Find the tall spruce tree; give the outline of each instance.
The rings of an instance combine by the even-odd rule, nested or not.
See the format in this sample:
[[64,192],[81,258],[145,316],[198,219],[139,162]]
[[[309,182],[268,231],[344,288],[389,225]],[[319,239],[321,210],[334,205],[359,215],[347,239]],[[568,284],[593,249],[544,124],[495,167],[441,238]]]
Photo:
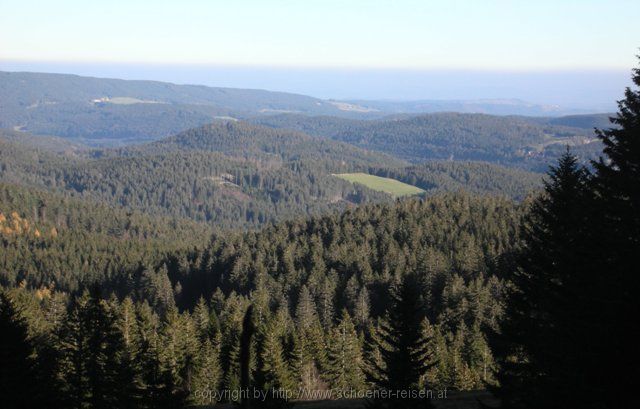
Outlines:
[[106,301],[102,299],[98,288],[93,288],[90,295],[87,291],[81,296],[74,298],[70,312],[58,331],[56,342],[59,355],[61,375],[66,385],[64,389],[67,400],[66,405],[70,407],[87,408],[128,407],[135,398],[135,391],[122,384],[134,380],[132,360],[124,359],[125,345],[121,330],[118,327],[117,312],[109,307]]
[[45,401],[40,401],[37,386],[33,383],[37,376],[37,363],[34,358],[34,348],[28,337],[27,324],[9,296],[3,292],[0,292],[0,335],[0,395],[3,402],[2,406],[9,409],[28,408],[41,406]]
[[364,389],[365,385],[365,378],[363,370],[363,355],[360,341],[353,322],[347,310],[344,309],[339,323],[333,330],[330,338],[330,342],[328,354],[328,379],[332,388],[342,389],[346,391],[351,390],[360,391]]
[[557,167],[552,167],[545,185],[545,193],[534,202],[524,226],[524,242],[519,256],[518,269],[511,278],[512,286],[507,302],[507,317],[495,346],[502,359],[501,371],[498,375],[501,387],[497,392],[507,407],[566,407],[571,404],[573,392],[567,389],[578,363],[574,361],[572,351],[582,341],[571,336],[572,318],[577,319],[577,306],[571,302],[576,299],[576,289],[567,287],[567,281],[573,276],[582,274],[585,259],[589,257],[585,252],[587,243],[585,239],[589,201],[587,188],[588,176],[585,170],[578,166],[576,158],[568,152],[561,158]]
[[190,391],[191,389],[191,403],[198,405],[205,405],[214,403],[211,397],[215,391],[217,391],[221,380],[222,374],[219,357],[219,349],[209,339],[205,339],[200,346],[199,352],[197,357],[196,366],[196,370],[191,380]]
[[261,327],[258,344],[258,356],[256,380],[256,385],[264,390],[268,391],[272,389],[292,389],[294,385],[292,384],[291,375],[286,361],[280,332],[278,329],[278,323],[274,320],[272,320]]
[[211,315],[208,307],[203,297],[200,297],[194,309],[192,316],[198,337],[201,342],[211,337],[212,333],[211,324]]
[[[593,310],[593,315],[583,328],[582,336],[588,336],[583,353],[583,361],[592,370],[586,371],[583,382],[591,385],[593,407],[623,407],[633,398],[637,380],[634,370],[640,363],[637,357],[637,343],[628,331],[637,325],[637,314],[640,309],[640,278],[637,259],[640,249],[640,68],[635,68],[632,77],[635,88],[626,88],[625,98],[618,102],[618,114],[611,119],[614,127],[597,133],[604,146],[605,158],[594,164],[596,171],[593,183],[596,204],[590,221],[592,241],[599,243],[592,256],[589,281],[585,292],[590,296],[580,299]],[[619,362],[626,362],[625,369],[620,369]]]
[[254,376],[254,387],[262,391],[264,398],[255,399],[253,403],[253,407],[266,408],[285,408],[290,406],[285,397],[280,393],[275,391],[292,391],[295,387],[285,356],[281,337],[282,337],[281,323],[277,322],[273,317],[269,322],[261,324],[257,336],[257,351],[256,368]]
[[117,368],[116,369],[117,399],[121,408],[125,409],[134,408],[139,408],[142,403],[142,392],[143,386],[141,376],[141,369],[136,359],[139,346],[137,323],[133,301],[129,298],[125,298],[121,304],[114,296],[110,301],[111,314],[115,317],[118,340],[117,345],[117,350],[110,349],[115,355]]
[[[248,391],[252,383],[251,369],[252,351],[252,342],[255,331],[255,326],[253,320],[253,307],[251,304],[247,310],[244,317],[242,327],[242,331],[240,339],[240,386],[242,390],[246,390]],[[243,408],[247,408],[251,407],[251,399],[243,399],[241,402]]]
[[420,345],[416,350],[418,359],[424,363],[421,379],[419,383],[419,387],[424,389],[429,387],[434,388],[435,379],[433,375],[436,371],[436,366],[440,357],[437,342],[437,331],[425,316],[420,325],[421,340]]
[[320,375],[326,364],[326,350],[324,336],[324,332],[317,314],[316,305],[306,285],[301,287],[296,310],[295,322],[297,326],[297,333],[296,342],[294,350],[294,371],[299,378],[302,386],[309,389],[322,389]]
[[[508,317],[502,326],[502,334],[494,345],[499,353],[501,364],[499,395],[507,407],[588,408],[623,407],[633,393],[636,378],[631,372],[637,365],[636,343],[627,333],[637,320],[639,283],[636,258],[640,248],[640,91],[627,89],[616,117],[612,118],[615,128],[597,132],[604,145],[604,158],[593,164],[596,173],[591,176],[577,166],[576,159],[567,154],[551,172],[545,195],[535,202],[524,233],[524,245],[520,255],[518,272],[512,277],[513,288],[507,304]],[[635,84],[640,86],[640,73],[636,68],[633,79]],[[628,370],[621,369],[620,362],[626,362]]]
[[[422,293],[418,278],[413,274],[409,273],[404,275],[393,292],[393,302],[386,319],[381,326],[381,343],[380,348],[385,366],[378,369],[380,375],[376,382],[379,388],[391,391],[407,391],[411,393],[415,392],[421,387],[428,389],[429,385],[424,385],[424,375],[431,365],[430,358],[432,354],[423,347],[430,342],[425,339],[421,330],[421,323],[425,317],[421,301]],[[407,408],[430,407],[430,401],[414,395],[404,396],[393,396],[388,399],[379,399],[372,402],[372,406],[378,408],[394,408],[403,407]]]
[[160,352],[161,348],[158,330],[159,320],[147,302],[136,305],[136,337],[137,341],[136,352],[134,356],[134,364],[139,368],[141,381],[141,399],[144,404],[143,407],[148,408],[159,407],[160,396],[162,387],[161,382],[161,375],[162,369],[160,363]]
[[385,367],[382,352],[382,346],[384,342],[381,336],[380,321],[382,320],[379,318],[376,323],[370,322],[366,330],[363,350],[364,360],[364,370],[366,381],[368,386],[375,386],[383,376],[383,372]]
[[118,357],[123,348],[122,338],[116,326],[115,316],[109,310],[99,291],[93,289],[84,315],[86,320],[88,336],[88,359],[86,363],[87,374],[90,390],[89,402],[92,408],[107,408],[120,405],[119,398],[127,401],[127,396],[121,396],[120,391]]
[[162,382],[161,394],[164,405],[179,407],[184,404],[188,394],[189,381],[193,370],[194,358],[197,354],[197,339],[193,323],[188,314],[181,315],[175,307],[171,306],[167,310],[162,321],[162,330],[160,334],[161,347],[160,356],[163,371],[161,376]]

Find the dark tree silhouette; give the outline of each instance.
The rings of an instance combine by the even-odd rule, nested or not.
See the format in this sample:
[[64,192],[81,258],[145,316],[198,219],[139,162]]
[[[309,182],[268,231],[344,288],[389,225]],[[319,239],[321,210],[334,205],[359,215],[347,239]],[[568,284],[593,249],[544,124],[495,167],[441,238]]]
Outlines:
[[567,280],[572,280],[574,276],[582,274],[586,253],[585,231],[587,219],[588,197],[586,186],[588,180],[586,171],[578,166],[576,159],[568,151],[560,160],[558,166],[551,169],[545,188],[545,194],[535,201],[524,227],[524,244],[519,256],[518,269],[511,279],[514,286],[507,300],[507,317],[502,327],[502,333],[495,345],[503,358],[502,371],[498,376],[502,387],[498,392],[505,404],[514,407],[564,407],[571,402],[575,391],[568,390],[568,386],[575,377],[574,370],[576,364],[572,349],[579,340],[573,339],[571,320],[577,320],[583,312],[577,311],[575,303],[576,289],[568,286]]
[[0,396],[3,402],[2,406],[9,409],[28,408],[36,407],[43,402],[38,402],[37,386],[32,383],[37,375],[36,361],[33,359],[34,347],[28,338],[27,325],[9,296],[3,292],[0,293]]
[[640,88],[640,68],[635,68],[632,77],[636,89],[625,89],[625,98],[618,102],[619,112],[611,120],[615,127],[597,132],[604,145],[605,158],[594,164],[596,174],[593,182],[596,199],[594,213],[598,216],[593,237],[599,244],[591,260],[595,267],[591,278],[592,310],[597,313],[587,336],[584,351],[585,357],[591,368],[588,381],[596,386],[593,393],[601,397],[596,401],[609,407],[623,407],[634,397],[637,381],[635,369],[638,365],[637,343],[628,331],[636,326],[640,309],[640,278],[637,259],[640,252]]
[[[249,306],[244,316],[242,327],[242,332],[240,340],[240,385],[243,390],[249,390],[251,383],[251,346],[252,340],[255,330],[253,320],[253,306]],[[251,408],[251,399],[242,399],[242,408]]]
[[[378,368],[378,376],[375,382],[379,388],[391,391],[417,391],[420,385],[421,378],[428,368],[430,354],[423,348],[428,342],[423,336],[420,325],[425,316],[421,302],[422,288],[418,279],[414,274],[406,274],[393,292],[393,303],[386,318],[381,326],[381,340],[380,347],[384,365]],[[404,397],[399,396],[374,400],[371,405],[376,408],[394,408],[403,407],[408,408],[427,407],[431,406],[428,399],[419,399],[414,396]]]
[[[524,244],[520,253],[519,268],[511,279],[514,286],[507,303],[507,318],[495,343],[500,358],[502,371],[498,377],[502,385],[497,391],[505,407],[530,408],[603,408],[624,407],[633,396],[637,377],[634,371],[638,364],[635,339],[627,332],[636,325],[639,307],[640,277],[635,273],[640,246],[640,91],[627,89],[624,100],[619,102],[619,112],[612,122],[616,127],[597,133],[605,146],[605,157],[594,163],[595,172],[592,176],[577,166],[576,159],[567,153],[551,171],[545,194],[534,203],[524,233]],[[640,86],[640,71],[636,68],[633,79],[635,84]]]

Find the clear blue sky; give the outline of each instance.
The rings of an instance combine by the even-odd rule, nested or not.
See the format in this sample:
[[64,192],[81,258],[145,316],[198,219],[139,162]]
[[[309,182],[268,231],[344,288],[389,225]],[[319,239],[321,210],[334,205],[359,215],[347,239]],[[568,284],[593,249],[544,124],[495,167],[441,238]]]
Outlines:
[[633,56],[640,44],[640,0],[528,0],[524,1],[476,0],[416,0],[340,0],[174,0],[117,0],[99,1],[77,0],[0,0],[0,56],[4,59],[39,60],[182,63],[296,66],[501,69],[578,68],[628,68],[634,63]]
[[[370,81],[350,88],[351,80],[331,82],[331,69],[346,72],[405,72],[420,73],[456,71],[474,72],[479,75],[507,72],[516,75],[543,75],[577,71],[607,73],[597,86],[612,94],[614,88],[627,81],[630,68],[637,64],[635,57],[640,46],[640,0],[441,0],[437,1],[421,0],[183,0],[177,1],[145,0],[0,0],[0,69],[67,71],[100,76],[106,74],[127,78],[144,78],[213,85],[241,86],[288,90],[324,96],[347,97],[429,98],[433,93],[423,88],[425,75],[382,77],[369,75]],[[475,91],[472,95],[524,97],[515,89],[495,86],[483,94]],[[292,68],[312,74],[324,69],[322,78],[302,75],[286,80],[285,68]],[[539,84],[550,94],[558,84],[557,77],[554,84]],[[447,97],[461,97],[457,91]]]

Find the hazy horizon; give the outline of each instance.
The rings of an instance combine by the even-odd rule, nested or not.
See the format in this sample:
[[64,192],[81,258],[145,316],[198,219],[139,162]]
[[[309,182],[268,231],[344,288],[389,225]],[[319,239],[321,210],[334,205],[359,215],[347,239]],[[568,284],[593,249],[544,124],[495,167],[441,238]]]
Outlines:
[[127,79],[156,80],[176,83],[241,88],[253,88],[297,93],[328,99],[460,100],[489,99],[518,99],[533,103],[587,110],[613,110],[630,82],[630,69],[635,65],[640,29],[635,17],[640,14],[640,1],[614,0],[605,3],[596,0],[570,1],[541,0],[536,2],[498,0],[489,2],[400,0],[306,1],[302,2],[241,0],[235,2],[115,0],[105,3],[64,0],[48,4],[34,0],[3,0],[0,18],[0,69],[12,71],[52,72]]
[[611,111],[616,109],[615,101],[623,97],[623,89],[630,84],[630,70],[537,70],[533,71],[513,70],[442,70],[315,68],[254,67],[244,66],[221,66],[197,64],[155,64],[44,62],[0,60],[0,70],[69,74],[130,80],[151,80],[183,84],[203,85],[217,87],[243,88],[296,93],[324,99],[355,100],[390,100],[397,101],[442,100],[516,99],[532,103],[588,111]]

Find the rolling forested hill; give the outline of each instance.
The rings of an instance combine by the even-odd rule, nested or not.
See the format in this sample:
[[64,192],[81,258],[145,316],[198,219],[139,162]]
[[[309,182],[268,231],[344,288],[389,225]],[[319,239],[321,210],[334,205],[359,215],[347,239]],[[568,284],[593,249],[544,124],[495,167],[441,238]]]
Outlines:
[[0,140],[7,142],[16,143],[26,147],[30,147],[34,149],[57,153],[80,154],[88,152],[89,148],[84,145],[72,142],[67,139],[59,137],[39,135],[31,134],[27,132],[23,132],[5,129],[0,129]]
[[555,106],[535,104],[517,99],[478,99],[476,100],[421,100],[405,101],[383,100],[348,100],[346,102],[369,109],[390,113],[403,113],[416,114],[442,112],[479,113],[494,115],[517,115],[540,116],[556,116],[570,113],[571,111]]
[[392,178],[418,187],[428,192],[466,190],[482,193],[496,193],[518,198],[524,197],[527,192],[540,186],[539,176],[494,166],[467,163],[416,166],[406,169],[406,163],[382,154],[364,150],[341,142],[308,136],[299,132],[274,129],[237,122],[226,122],[196,128],[157,142],[119,149],[75,150],[66,149],[55,152],[25,143],[35,137],[20,139],[11,131],[8,138],[0,138],[0,181],[47,189],[130,209],[161,215],[205,221],[219,228],[252,227],[275,221],[343,209],[354,204],[369,202],[390,202],[393,196],[334,177],[336,173],[363,172]]
[[[604,113],[602,114],[578,115],[571,115],[553,118],[541,118],[542,122],[547,124],[581,128],[592,130],[595,128],[602,129],[606,129],[613,126],[609,119],[616,115],[613,113]],[[537,120],[537,118],[528,118],[531,120]]]
[[509,168],[484,162],[435,161],[431,161],[422,164],[399,168],[369,168],[368,173],[383,177],[391,178],[425,190],[432,194],[440,192],[465,191],[471,193],[483,195],[504,195],[521,201],[530,193],[539,190],[542,186],[542,175],[524,170]]
[[297,161],[313,167],[329,165],[339,168],[344,166],[377,164],[391,166],[400,166],[407,163],[383,153],[362,149],[346,143],[310,136],[301,132],[267,127],[243,122],[228,121],[223,123],[216,123],[191,129],[153,143],[125,148],[115,151],[122,155],[135,154],[163,153],[176,151],[201,152],[219,152],[232,157],[266,161],[286,162]]
[[[386,162],[384,156],[368,153],[355,148],[306,137],[298,145],[291,143],[291,152],[282,144],[282,151],[244,150],[231,135],[236,124],[222,125],[193,133],[200,136],[206,134],[213,145],[195,149],[196,143],[194,139],[182,136],[178,139],[182,144],[175,144],[175,140],[123,150],[102,150],[85,152],[81,155],[51,152],[0,139],[0,181],[49,189],[130,209],[209,222],[219,228],[255,226],[280,219],[318,213],[370,200],[383,201],[392,200],[388,196],[333,178],[328,171],[348,171],[357,166],[391,165],[402,163],[392,160]],[[309,156],[316,153],[314,162],[304,163],[294,157],[305,152]],[[266,137],[282,134],[268,129]],[[290,133],[291,142],[298,137]],[[224,140],[235,141],[225,145]],[[256,131],[261,128],[248,126]],[[252,136],[260,139],[259,133]]]
[[282,112],[340,115],[349,113],[339,109],[330,102],[302,95],[268,91],[210,87],[193,85],[181,85],[151,81],[132,81],[86,77],[62,74],[0,72],[0,128],[19,129],[38,134],[47,134],[71,138],[94,145],[115,145],[157,139],[197,126],[211,122],[220,117],[244,117]]
[[4,286],[15,286],[21,283],[30,288],[38,288],[53,285],[66,291],[75,291],[81,286],[96,282],[102,283],[106,289],[127,286],[127,277],[142,273],[145,268],[157,269],[163,264],[171,265],[176,256],[204,246],[212,232],[211,228],[186,219],[167,217],[152,217],[144,212],[127,210],[69,196],[0,182],[0,247],[3,255],[0,259],[0,283]]
[[[208,404],[198,390],[238,390],[246,367],[261,387],[275,385],[290,390],[363,390],[383,385],[398,351],[421,351],[410,359],[421,366],[412,386],[469,391],[497,384],[502,352],[490,339],[500,331],[526,233],[527,214],[542,202],[531,197],[543,185],[541,171],[571,145],[583,162],[595,156],[602,145],[593,141],[591,125],[601,126],[602,116],[554,118],[501,117],[470,114],[401,115],[370,121],[288,114],[242,120],[226,118],[145,143],[113,148],[93,148],[57,137],[42,137],[19,130],[0,131],[0,307],[5,317],[19,317],[22,334],[38,361],[38,374],[50,388],[40,393],[55,404],[89,399],[68,392],[87,379],[106,379],[102,397],[118,404],[138,399],[153,408]],[[130,105],[152,110],[164,104],[120,95],[93,103],[111,105],[139,121],[130,123],[106,113],[104,122],[86,122],[107,133],[122,122],[128,131],[155,116],[125,109]],[[157,129],[184,126],[167,111],[158,111]],[[104,376],[84,370],[96,362],[106,362]],[[565,153],[563,161],[579,172],[571,156]],[[73,123],[68,124],[69,132],[86,132]],[[553,184],[559,182],[557,170],[549,174]],[[405,333],[414,341],[399,344]],[[100,348],[83,350],[94,341]]]
[[349,143],[360,147],[385,153],[414,162],[437,159],[485,161],[544,172],[566,145],[578,147],[584,161],[596,157],[601,151],[602,147],[596,139],[592,129],[554,125],[549,118],[540,121],[519,117],[504,117],[476,114],[439,113],[368,121],[333,117],[311,117],[300,115],[286,114],[252,119],[253,122],[279,128],[297,129],[306,133]]
[[[505,147],[506,140],[513,139],[514,145],[505,148],[522,148],[525,156],[540,151],[540,144],[551,142],[531,135],[530,145],[519,145],[525,121],[538,129],[530,132],[563,138],[569,135],[590,138],[592,126],[606,126],[606,115],[578,115],[554,118],[512,118],[470,115],[453,116],[449,114],[415,118],[418,113],[440,111],[483,112],[495,114],[545,115],[545,109],[518,101],[417,101],[402,103],[368,101],[373,108],[368,109],[366,101],[345,102],[319,99],[302,95],[267,91],[183,85],[151,81],[132,81],[59,74],[0,72],[0,127],[62,137],[93,146],[117,146],[155,140],[218,120],[261,118],[256,121],[272,126],[295,128],[314,135],[325,136],[398,155],[403,158],[417,161],[450,157],[474,160],[499,160],[503,163],[518,161],[523,151],[495,153]],[[478,146],[466,146],[452,151],[438,139],[449,138],[449,145],[463,143],[470,135],[479,137]],[[401,113],[393,127],[388,121],[351,121],[347,118],[363,119],[380,118],[393,113]],[[412,131],[420,128],[423,133],[435,136],[436,140],[416,140]],[[481,150],[489,143],[494,151],[486,152]],[[395,150],[385,144],[385,140],[390,144],[399,144]],[[401,139],[388,140],[391,133]],[[491,134],[500,140],[493,141]],[[268,118],[279,114],[286,116]],[[582,132],[572,128],[587,129]]]

